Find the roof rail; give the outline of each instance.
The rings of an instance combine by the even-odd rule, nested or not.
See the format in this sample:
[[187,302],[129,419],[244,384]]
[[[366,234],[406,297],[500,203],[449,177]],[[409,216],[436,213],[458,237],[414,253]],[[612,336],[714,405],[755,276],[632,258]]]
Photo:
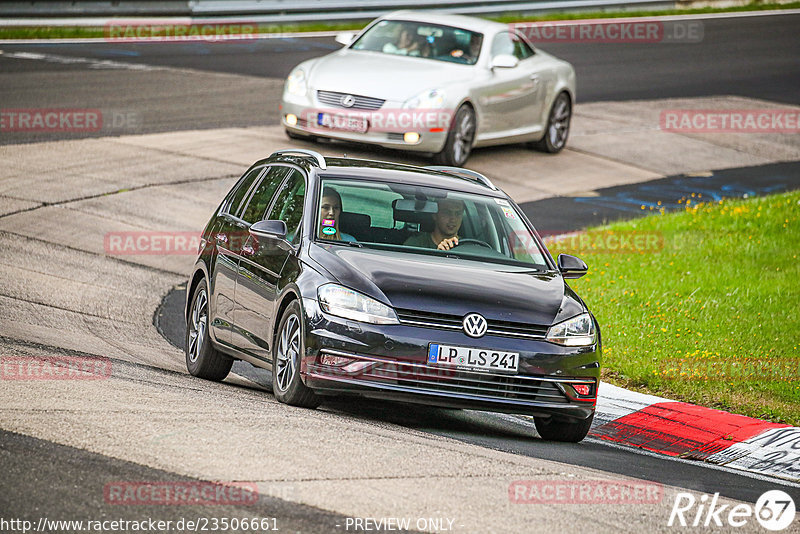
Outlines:
[[315,151],[304,149],[295,149],[284,149],[274,152],[269,156],[272,157],[277,155],[294,154],[299,154],[311,157],[314,159],[317,164],[322,170],[326,170],[327,166],[325,158],[319,153]]
[[487,187],[495,191],[499,190],[487,177],[475,171],[458,167],[446,166],[427,166],[423,168],[443,172],[454,175],[458,177],[478,182]]

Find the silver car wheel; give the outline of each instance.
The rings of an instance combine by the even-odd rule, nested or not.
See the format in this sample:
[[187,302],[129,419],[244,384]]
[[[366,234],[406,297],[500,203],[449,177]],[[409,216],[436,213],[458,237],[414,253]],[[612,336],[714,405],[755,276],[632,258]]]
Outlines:
[[548,130],[548,134],[551,145],[555,148],[560,150],[565,145],[569,130],[571,115],[571,111],[568,99],[564,94],[561,94],[554,105]]
[[196,296],[192,310],[189,334],[189,358],[192,363],[196,362],[200,355],[205,338],[207,328],[208,306],[207,294],[205,289],[201,289]]
[[465,111],[458,121],[456,126],[455,137],[453,145],[453,160],[460,165],[465,162],[471,149],[475,131],[475,122],[471,111],[465,108]]
[[297,361],[300,351],[300,324],[297,315],[292,314],[288,318],[281,332],[278,346],[276,362],[276,376],[278,389],[283,392],[288,389],[296,372]]

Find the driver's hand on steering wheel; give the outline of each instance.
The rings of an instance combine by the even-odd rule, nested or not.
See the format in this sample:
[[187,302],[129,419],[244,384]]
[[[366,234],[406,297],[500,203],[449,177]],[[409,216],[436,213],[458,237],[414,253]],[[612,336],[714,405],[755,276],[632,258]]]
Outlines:
[[445,238],[439,243],[437,248],[440,250],[449,250],[454,247],[458,245],[458,237],[456,236],[451,238]]

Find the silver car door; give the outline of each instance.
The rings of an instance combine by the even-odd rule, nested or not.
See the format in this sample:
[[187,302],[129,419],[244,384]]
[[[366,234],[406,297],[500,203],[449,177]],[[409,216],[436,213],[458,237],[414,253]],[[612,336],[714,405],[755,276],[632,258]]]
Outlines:
[[516,66],[511,68],[497,67],[493,69],[495,83],[487,102],[501,122],[495,132],[504,132],[508,135],[513,135],[523,128],[529,128],[540,114],[542,106],[541,102],[542,74],[541,69],[537,68],[540,63],[527,45],[523,48],[510,32],[504,31],[494,35],[491,48],[491,61],[501,55],[516,57],[519,62]]
[[519,67],[524,71],[528,78],[533,84],[530,104],[525,114],[520,116],[520,127],[527,130],[533,129],[540,130],[546,127],[548,110],[546,106],[548,99],[548,92],[554,90],[556,79],[556,73],[551,62],[545,54],[537,54],[534,48],[520,34],[514,33],[510,35],[514,43],[514,54],[520,61]]

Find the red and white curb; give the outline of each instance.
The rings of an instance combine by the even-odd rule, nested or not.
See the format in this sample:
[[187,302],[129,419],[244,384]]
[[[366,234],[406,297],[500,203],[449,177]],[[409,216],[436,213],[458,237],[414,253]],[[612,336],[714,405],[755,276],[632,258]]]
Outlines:
[[698,460],[758,474],[782,478],[796,482],[800,481],[800,428],[770,422],[627,390],[601,382],[594,424],[589,436],[601,440],[638,448],[660,454],[692,460]]

